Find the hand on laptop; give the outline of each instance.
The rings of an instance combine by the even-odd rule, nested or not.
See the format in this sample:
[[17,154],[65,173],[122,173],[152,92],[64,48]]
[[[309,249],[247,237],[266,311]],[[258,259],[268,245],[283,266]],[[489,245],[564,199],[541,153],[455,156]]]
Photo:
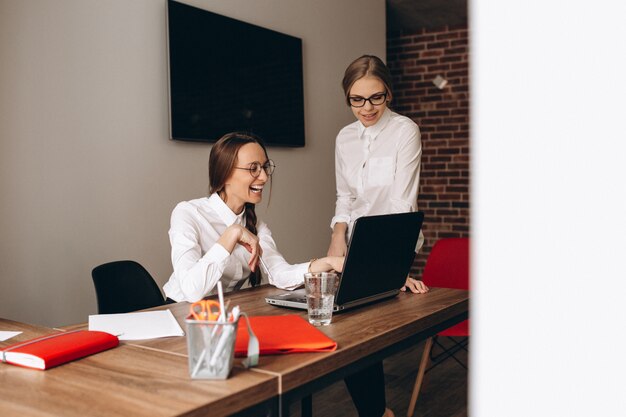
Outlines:
[[311,262],[309,269],[310,272],[324,272],[333,271],[342,272],[345,257],[341,256],[328,256],[323,258],[315,259]]
[[424,281],[414,279],[409,276],[408,275],[405,284],[401,289],[401,291],[406,291],[407,287],[411,292],[416,293],[425,293],[429,291],[429,288],[422,282]]

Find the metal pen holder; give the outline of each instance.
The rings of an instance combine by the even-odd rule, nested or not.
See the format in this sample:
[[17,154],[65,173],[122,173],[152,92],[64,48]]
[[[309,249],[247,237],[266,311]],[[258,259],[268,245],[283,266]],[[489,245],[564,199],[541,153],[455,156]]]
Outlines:
[[187,328],[188,362],[190,375],[192,379],[227,379],[233,366],[234,354],[234,349],[239,318],[235,321],[213,321],[197,320],[188,317],[185,321]]

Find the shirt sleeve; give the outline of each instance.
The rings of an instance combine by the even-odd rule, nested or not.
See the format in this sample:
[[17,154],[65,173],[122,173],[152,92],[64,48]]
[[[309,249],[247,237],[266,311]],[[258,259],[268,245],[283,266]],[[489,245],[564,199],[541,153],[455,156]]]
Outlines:
[[[176,300],[194,302],[200,300],[210,292],[222,275],[230,254],[227,250],[216,241],[203,256],[199,239],[201,231],[196,221],[194,214],[196,210],[187,203],[180,203],[174,210],[171,217],[171,224],[169,232],[171,247],[171,256],[174,272],[185,300]],[[214,236],[218,233],[208,235]]]
[[330,228],[334,228],[335,224],[343,222],[348,223],[350,222],[352,204],[356,197],[351,193],[346,176],[346,166],[343,160],[339,143],[339,141],[336,142],[335,157],[336,189],[336,193],[337,197],[336,201],[335,216],[332,218]]
[[391,213],[397,213],[415,211],[417,210],[417,199],[420,175],[422,150],[420,132],[417,125],[410,125],[400,133],[404,137],[398,142],[396,170],[390,197],[391,209]]
[[[269,270],[268,278],[270,284],[282,289],[292,290],[302,285],[304,280],[304,273],[308,271],[309,262],[291,265],[284,258],[277,248],[269,228],[263,221],[257,227],[258,235],[263,252],[262,258]],[[264,271],[267,275],[268,271]]]

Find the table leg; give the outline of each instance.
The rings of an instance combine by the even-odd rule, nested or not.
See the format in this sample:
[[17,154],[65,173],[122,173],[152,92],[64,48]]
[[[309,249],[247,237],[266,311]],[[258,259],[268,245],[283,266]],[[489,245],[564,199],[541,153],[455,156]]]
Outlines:
[[301,416],[304,417],[313,417],[312,408],[312,394],[304,397],[301,401]]

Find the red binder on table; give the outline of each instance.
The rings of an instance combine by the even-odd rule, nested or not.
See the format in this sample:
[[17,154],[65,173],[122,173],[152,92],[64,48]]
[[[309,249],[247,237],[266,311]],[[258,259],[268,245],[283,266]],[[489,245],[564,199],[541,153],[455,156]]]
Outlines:
[[[250,325],[259,341],[260,354],[265,355],[304,352],[328,352],[336,350],[338,344],[299,315],[283,315],[281,316],[263,316],[249,317]],[[235,346],[235,356],[246,356],[249,338],[246,324],[240,318]]]
[[78,330],[67,332],[61,332],[40,337],[8,346],[0,351],[3,362],[30,368],[45,370],[61,364],[118,346],[119,340],[116,336],[100,331]]

